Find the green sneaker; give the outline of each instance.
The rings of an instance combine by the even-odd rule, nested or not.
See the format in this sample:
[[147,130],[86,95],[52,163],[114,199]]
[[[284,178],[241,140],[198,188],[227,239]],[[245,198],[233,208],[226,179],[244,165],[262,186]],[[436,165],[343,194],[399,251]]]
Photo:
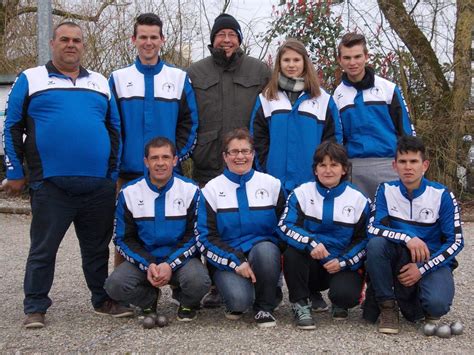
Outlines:
[[301,300],[295,303],[291,304],[294,315],[297,328],[307,330],[312,330],[316,329],[315,322],[311,314],[311,307],[306,300]]
[[189,307],[179,306],[177,313],[177,319],[178,321],[187,322],[194,320],[197,316],[197,313],[195,309],[191,307]]

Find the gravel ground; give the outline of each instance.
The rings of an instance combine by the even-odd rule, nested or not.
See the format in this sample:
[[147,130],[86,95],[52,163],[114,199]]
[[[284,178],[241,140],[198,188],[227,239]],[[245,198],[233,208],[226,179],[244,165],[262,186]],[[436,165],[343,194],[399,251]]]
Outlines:
[[69,230],[59,250],[54,284],[50,295],[54,302],[47,315],[46,328],[38,330],[24,330],[21,324],[24,317],[22,309],[23,292],[22,287],[24,269],[29,243],[28,235],[30,220],[28,215],[0,213],[0,261],[2,266],[0,270],[0,293],[3,299],[0,309],[0,354],[23,353],[93,352],[200,353],[311,353],[315,352],[358,353],[394,353],[405,352],[474,353],[473,333],[474,321],[471,304],[474,287],[472,280],[472,270],[468,267],[474,263],[473,243],[474,235],[474,222],[464,223],[466,245],[459,257],[460,267],[455,271],[456,295],[451,312],[442,319],[446,322],[461,320],[465,327],[463,335],[446,339],[422,336],[418,326],[402,321],[402,331],[398,336],[384,335],[377,332],[375,326],[362,320],[360,308],[351,310],[349,320],[340,322],[332,321],[328,312],[316,315],[318,326],[316,331],[298,331],[293,325],[285,288],[285,303],[275,314],[279,323],[276,328],[258,329],[252,321],[252,317],[248,314],[240,321],[228,321],[223,316],[223,309],[211,310],[201,310],[196,321],[184,324],[175,320],[176,307],[170,303],[170,291],[166,287],[159,306],[171,320],[169,327],[144,330],[135,319],[115,319],[94,314],[90,305],[89,296],[81,270],[79,248],[73,229]]

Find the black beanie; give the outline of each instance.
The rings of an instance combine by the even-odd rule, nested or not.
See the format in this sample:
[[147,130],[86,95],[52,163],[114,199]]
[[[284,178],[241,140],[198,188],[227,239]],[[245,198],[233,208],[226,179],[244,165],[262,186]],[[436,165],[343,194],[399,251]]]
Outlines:
[[211,41],[211,45],[213,45],[215,36],[220,30],[225,29],[230,29],[234,30],[237,34],[239,40],[239,44],[241,44],[243,38],[240,25],[234,17],[228,14],[222,13],[215,19],[214,24],[211,31],[210,37]]

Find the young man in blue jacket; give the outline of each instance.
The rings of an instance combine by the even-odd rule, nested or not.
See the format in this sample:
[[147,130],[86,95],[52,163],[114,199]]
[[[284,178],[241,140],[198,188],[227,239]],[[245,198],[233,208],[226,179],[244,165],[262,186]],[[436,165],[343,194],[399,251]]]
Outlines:
[[435,322],[449,311],[454,295],[453,269],[458,265],[454,257],[462,250],[464,244],[462,232],[459,207],[453,194],[444,185],[424,179],[424,175],[430,163],[425,157],[425,148],[421,140],[416,137],[405,136],[399,140],[393,167],[399,176],[399,180],[381,184],[377,191],[368,229],[369,240],[367,248],[367,268],[380,311],[379,331],[383,333],[395,334],[399,332],[399,317],[397,301],[399,302],[402,312],[408,320],[414,321],[424,317],[426,322]]
[[[118,105],[121,123],[123,144],[123,151],[120,161],[120,170],[118,182],[118,190],[125,183],[143,175],[146,169],[143,163],[143,149],[146,143],[156,136],[161,136],[169,138],[177,148],[178,162],[183,161],[189,157],[196,143],[198,116],[195,95],[188,76],[185,72],[166,63],[160,57],[160,51],[164,41],[162,20],[154,13],[146,13],[138,16],[135,23],[132,41],[137,50],[138,55],[134,63],[129,66],[114,71],[110,76],[109,83]],[[123,260],[115,253],[115,263],[116,267]]]
[[353,33],[348,33],[342,37],[338,50],[338,61],[343,70],[342,81],[335,91],[333,96],[340,113],[343,132],[343,143],[347,150],[352,166],[352,182],[368,197],[372,199],[379,183],[397,178],[391,168],[392,159],[395,153],[397,139],[402,136],[415,134],[400,90],[395,84],[375,74],[373,68],[367,65],[369,57],[366,41],[364,35]]
[[111,298],[125,304],[132,304],[150,312],[155,312],[160,292],[159,288],[169,284],[180,289],[178,301],[180,302],[177,315],[178,321],[192,321],[196,316],[196,311],[201,299],[210,289],[210,280],[207,270],[198,257],[194,229],[199,192],[198,188],[192,181],[172,173],[178,161],[175,147],[169,139],[162,137],[153,138],[146,146],[144,161],[148,174],[125,185],[119,195],[116,209],[114,241],[119,252],[126,260],[118,266],[106,281],[105,288]]

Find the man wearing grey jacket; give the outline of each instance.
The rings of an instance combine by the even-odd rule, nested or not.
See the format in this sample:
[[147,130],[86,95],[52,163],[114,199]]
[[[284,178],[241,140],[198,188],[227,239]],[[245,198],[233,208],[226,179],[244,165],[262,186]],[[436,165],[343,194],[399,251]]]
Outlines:
[[246,55],[240,47],[242,40],[242,32],[239,24],[233,16],[223,13],[216,18],[210,34],[211,43],[208,47],[211,55],[191,65],[188,71],[195,92],[199,114],[199,123],[197,145],[192,155],[194,166],[193,178],[202,186],[223,171],[223,163],[221,151],[221,137],[232,129],[242,127],[248,127],[252,109],[258,95],[269,80],[271,73],[267,65],[258,59]]

